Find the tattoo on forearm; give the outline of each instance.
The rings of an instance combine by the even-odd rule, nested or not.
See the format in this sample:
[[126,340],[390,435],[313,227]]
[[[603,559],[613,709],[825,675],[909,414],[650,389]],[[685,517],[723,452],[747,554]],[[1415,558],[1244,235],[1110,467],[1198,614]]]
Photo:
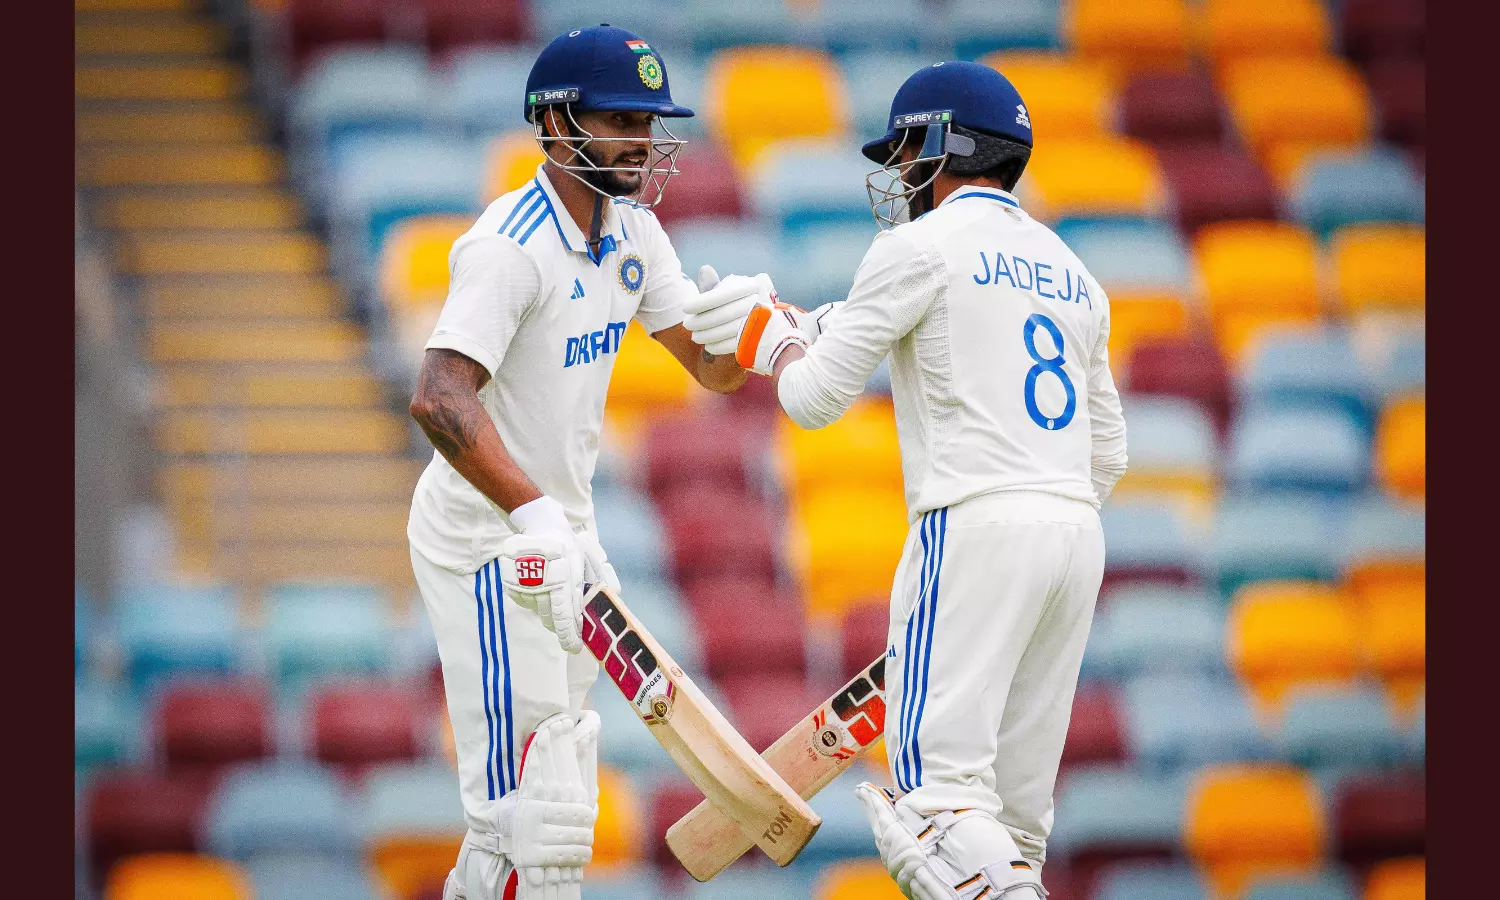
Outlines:
[[435,447],[450,461],[468,451],[474,447],[480,423],[475,413],[483,413],[477,402],[470,403],[458,398],[449,398],[439,404],[419,423]]
[[420,379],[418,391],[424,413],[416,417],[425,434],[442,455],[451,461],[472,449],[485,422],[485,413],[477,397],[478,389],[488,377],[482,366],[461,354],[450,351],[429,351]]

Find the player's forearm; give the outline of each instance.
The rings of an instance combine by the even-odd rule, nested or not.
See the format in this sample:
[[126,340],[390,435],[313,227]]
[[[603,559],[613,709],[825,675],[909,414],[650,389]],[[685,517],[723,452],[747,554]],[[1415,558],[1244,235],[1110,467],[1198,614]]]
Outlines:
[[738,390],[746,381],[747,371],[739,367],[733,355],[712,355],[705,350],[700,354],[698,363],[694,371],[695,378],[701,386],[718,393],[728,394]]
[[479,364],[457,352],[448,350],[429,350],[410,409],[411,414],[440,454],[479,491],[507,513],[543,494],[511,457],[476,394],[489,375]]

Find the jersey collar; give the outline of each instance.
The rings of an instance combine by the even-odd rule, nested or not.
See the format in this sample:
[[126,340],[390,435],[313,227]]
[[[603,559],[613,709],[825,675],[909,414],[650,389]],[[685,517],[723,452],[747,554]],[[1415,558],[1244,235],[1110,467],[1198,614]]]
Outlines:
[[999,202],[1015,208],[1019,208],[1019,204],[1013,194],[998,188],[971,184],[961,186],[948,195],[938,206],[946,205],[956,200],[979,197]]
[[[574,221],[558,197],[542,164],[538,166],[535,181],[542,190],[551,215],[564,246],[572,252],[588,255],[587,237]],[[604,256],[628,239],[621,216],[617,208],[621,201],[606,202],[604,213],[599,259],[589,258],[597,265],[601,263]]]

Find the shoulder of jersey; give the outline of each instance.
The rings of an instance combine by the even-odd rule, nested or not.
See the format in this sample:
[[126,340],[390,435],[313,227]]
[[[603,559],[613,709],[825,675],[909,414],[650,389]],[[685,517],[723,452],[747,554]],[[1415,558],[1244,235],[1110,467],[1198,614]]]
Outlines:
[[556,215],[546,194],[534,178],[517,189],[499,197],[486,208],[469,233],[473,235],[502,235],[510,238],[529,251],[536,251],[557,233],[558,229],[553,221]]

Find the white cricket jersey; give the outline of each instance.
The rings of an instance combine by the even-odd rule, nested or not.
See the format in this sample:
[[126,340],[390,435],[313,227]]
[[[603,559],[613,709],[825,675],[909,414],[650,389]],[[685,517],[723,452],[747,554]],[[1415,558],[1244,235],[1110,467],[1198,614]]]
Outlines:
[[[450,250],[450,290],[427,348],[453,349],[481,363],[492,376],[478,394],[510,455],[539,489],[562,504],[573,527],[592,527],[591,477],[595,468],[608,384],[619,345],[633,317],[651,334],[681,323],[684,297],[697,294],[653,212],[619,201],[607,204],[598,259],[589,254],[585,236],[560,201],[541,166],[533,182],[494,201]],[[434,563],[459,573],[472,573],[499,553],[500,543],[513,533],[508,517],[436,452],[416,486],[407,532],[413,546]]]
[[1010,193],[990,187],[963,186],[927,214],[877,236],[858,269],[847,301],[804,357],[783,369],[778,390],[784,409],[805,428],[823,427],[845,412],[881,360],[888,354],[909,518],[992,491],[1040,490],[1100,505],[1125,469],[1125,430],[1119,399],[1107,362],[1108,300],[1078,258],[1051,230],[1025,213]]

